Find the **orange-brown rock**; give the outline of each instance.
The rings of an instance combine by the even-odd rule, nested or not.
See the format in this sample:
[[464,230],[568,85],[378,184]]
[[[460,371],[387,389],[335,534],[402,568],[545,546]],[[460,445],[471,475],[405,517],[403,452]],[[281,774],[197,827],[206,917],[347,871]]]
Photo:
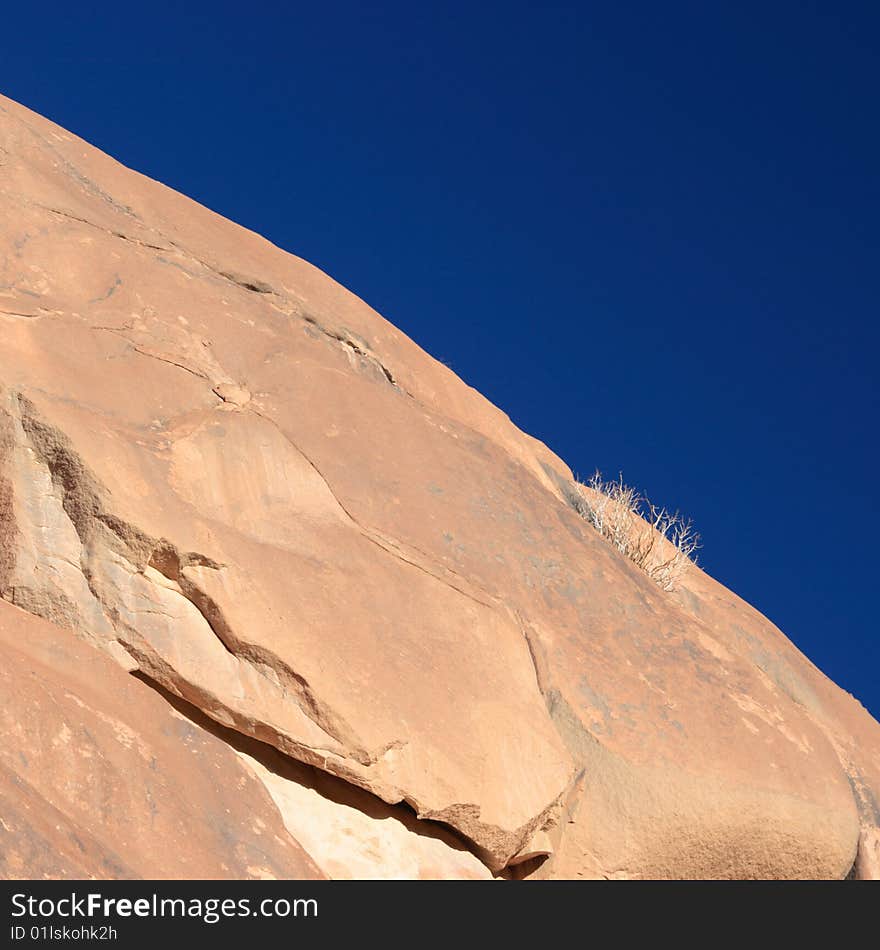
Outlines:
[[49,624],[0,601],[0,876],[7,878],[323,878],[313,860],[289,834],[265,789],[229,746],[183,716],[147,686],[124,673],[111,659]]
[[243,747],[232,768],[260,777],[292,835],[331,876],[812,877],[878,876],[880,726],[806,660],[768,620],[695,568],[674,592],[663,591],[600,537],[572,507],[571,473],[559,459],[363,303],[313,267],[108,157],[17,104],[0,99],[0,208],[4,257],[0,285],[0,594],[105,651],[123,667],[207,714],[228,746],[236,734],[276,751],[289,766],[271,768]]

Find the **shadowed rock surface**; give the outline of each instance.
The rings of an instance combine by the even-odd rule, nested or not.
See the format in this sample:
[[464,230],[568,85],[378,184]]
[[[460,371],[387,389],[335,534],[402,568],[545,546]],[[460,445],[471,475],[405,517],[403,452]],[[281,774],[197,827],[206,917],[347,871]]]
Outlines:
[[[173,696],[234,781],[247,778],[235,807],[270,810],[278,843],[260,866],[276,877],[318,874],[297,840],[326,875],[337,877],[875,877],[880,875],[880,725],[809,662],[767,619],[694,567],[674,592],[663,591],[602,539],[571,507],[571,473],[562,461],[348,291],[310,265],[117,162],[21,106],[0,97],[0,242],[0,579],[4,624],[24,631],[33,613],[56,625],[38,628],[69,657],[52,675],[75,677],[100,649],[117,662],[95,709],[119,718],[133,689],[174,718]],[[75,732],[74,709],[44,706],[29,733],[10,732],[3,747],[5,786],[17,815],[33,805],[32,836],[59,818],[96,836],[98,819],[31,784],[18,753],[44,755],[64,723]],[[151,823],[127,801],[143,793],[143,776],[126,770],[93,778],[109,795],[121,785],[135,832],[118,871],[104,864],[103,839],[82,836],[81,873],[155,875]],[[252,872],[206,839],[202,858],[162,873],[201,877],[211,861],[239,877]],[[70,874],[31,848],[5,874]],[[195,783],[181,797],[194,815],[210,807]]]

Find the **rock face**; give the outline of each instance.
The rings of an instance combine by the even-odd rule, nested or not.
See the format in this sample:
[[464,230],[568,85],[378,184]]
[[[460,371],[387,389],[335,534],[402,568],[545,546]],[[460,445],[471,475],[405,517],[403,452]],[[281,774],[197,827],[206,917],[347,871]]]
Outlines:
[[[0,97],[0,567],[3,730],[4,874],[20,876],[647,877],[878,877],[880,871],[880,727],[855,700],[830,683],[768,620],[696,568],[673,593],[662,591],[600,537],[572,508],[572,476],[565,464],[349,292],[300,259],[121,165],[21,106]],[[178,855],[157,844],[185,819],[198,829]],[[205,817],[220,813],[235,835],[219,834]]]
[[146,878],[229,878],[324,877],[318,868],[287,831],[266,790],[230,747],[178,712],[143,683],[125,674],[110,658],[43,621],[0,602],[0,696],[0,877]]

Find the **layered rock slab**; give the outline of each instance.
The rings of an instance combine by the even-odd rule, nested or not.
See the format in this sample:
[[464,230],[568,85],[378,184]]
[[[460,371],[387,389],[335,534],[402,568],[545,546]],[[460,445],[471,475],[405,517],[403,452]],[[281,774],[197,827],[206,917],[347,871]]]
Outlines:
[[291,837],[264,786],[227,745],[179,714],[149,687],[125,674],[112,660],[69,633],[4,603],[0,607],[0,877],[13,878],[267,879],[272,878],[320,879],[324,876],[307,852]]

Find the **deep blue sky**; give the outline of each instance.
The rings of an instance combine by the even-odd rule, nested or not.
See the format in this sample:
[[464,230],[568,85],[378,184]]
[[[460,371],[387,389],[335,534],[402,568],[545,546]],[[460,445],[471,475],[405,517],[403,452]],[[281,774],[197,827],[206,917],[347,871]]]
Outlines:
[[774,620],[823,670],[880,716],[880,637],[878,633],[878,329],[880,4],[843,2],[443,3],[120,3],[6,5],[0,40],[1,90],[114,155],[315,263],[352,289],[556,451],[579,473],[618,471],[661,503],[686,510],[703,533],[702,565]]

